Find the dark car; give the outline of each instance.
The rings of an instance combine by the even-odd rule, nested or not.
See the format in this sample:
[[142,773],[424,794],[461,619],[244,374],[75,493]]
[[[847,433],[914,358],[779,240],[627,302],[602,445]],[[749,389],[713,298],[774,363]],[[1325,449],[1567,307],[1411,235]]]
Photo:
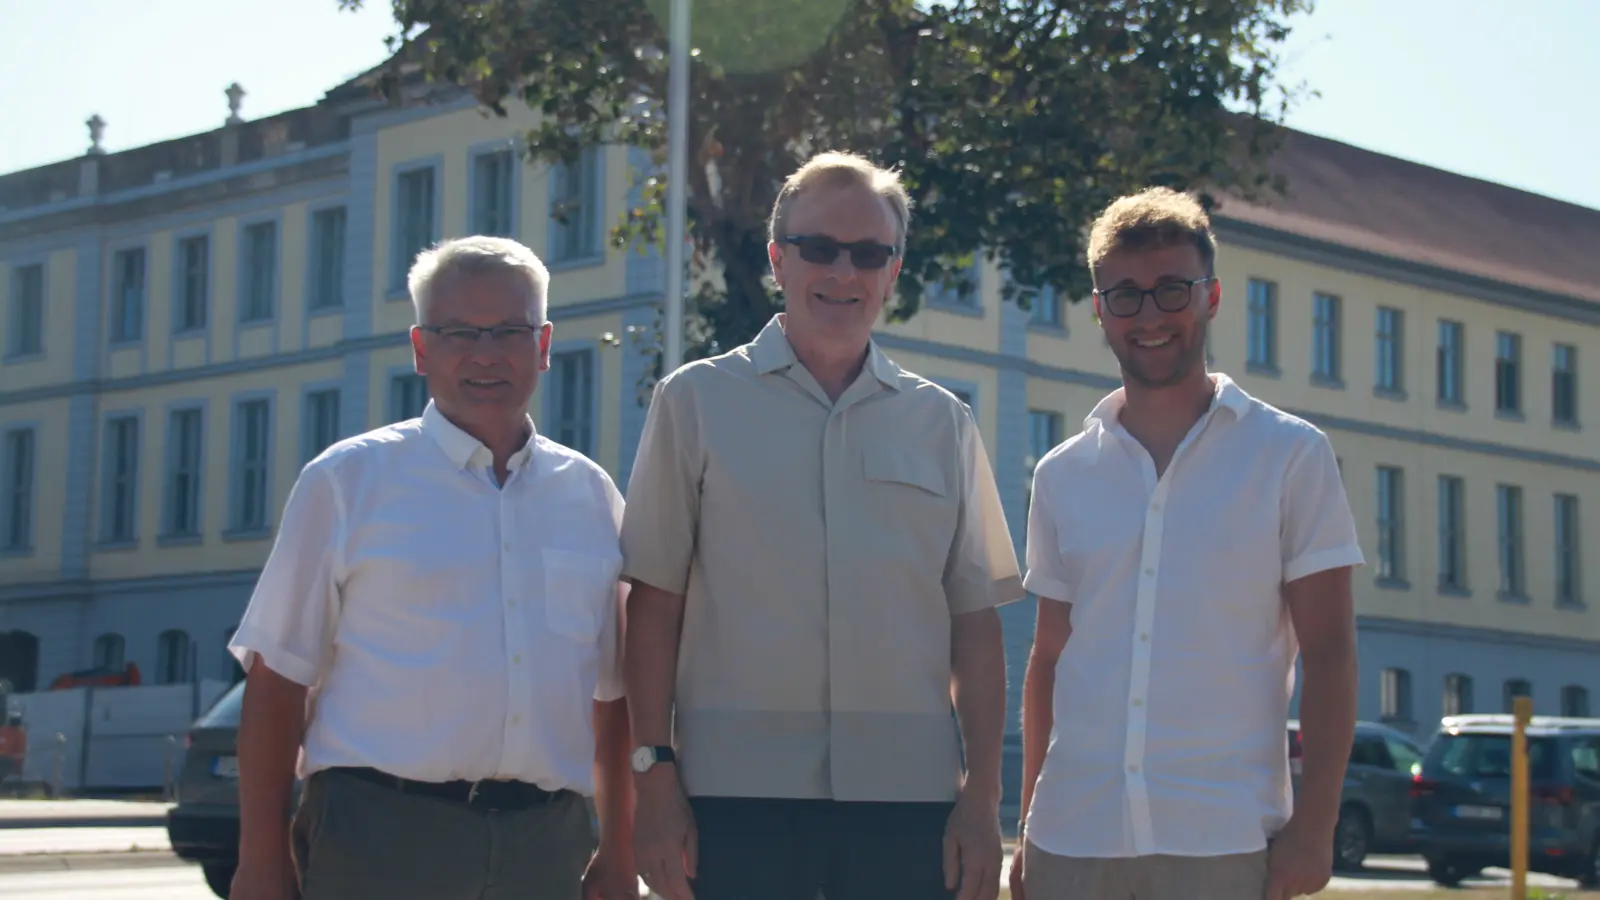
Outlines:
[[[1441,885],[1452,886],[1488,867],[1509,866],[1509,848],[1513,718],[1509,715],[1466,715],[1443,718],[1438,736],[1428,750],[1412,789],[1417,831],[1431,877]],[[1534,717],[1527,729],[1530,795],[1529,799],[1529,871],[1577,879],[1584,887],[1600,887],[1600,719]]]
[[[1424,753],[1414,740],[1402,732],[1379,723],[1358,722],[1342,790],[1339,818],[1336,828],[1334,861],[1337,868],[1347,871],[1359,869],[1369,854],[1407,852],[1415,848],[1411,827],[1411,793],[1414,770]],[[1294,786],[1298,790],[1302,755],[1299,722],[1292,720],[1288,723],[1289,756]]]
[[[239,833],[237,734],[245,682],[235,684],[190,727],[184,761],[176,781],[175,805],[168,813],[167,832],[175,856],[201,865],[209,888],[219,897],[227,898],[236,867]],[[296,781],[295,800],[300,786]]]

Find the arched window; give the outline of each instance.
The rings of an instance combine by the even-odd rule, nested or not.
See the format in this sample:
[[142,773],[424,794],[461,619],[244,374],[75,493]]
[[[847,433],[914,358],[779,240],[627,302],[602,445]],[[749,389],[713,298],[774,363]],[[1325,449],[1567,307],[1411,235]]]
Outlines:
[[1444,682],[1442,715],[1449,716],[1469,714],[1474,711],[1473,681],[1470,676],[1458,673],[1445,676]]
[[186,682],[191,679],[191,644],[189,636],[183,630],[168,630],[161,634],[158,641],[158,648],[156,678],[158,684],[173,684]]
[[1561,695],[1561,715],[1566,717],[1585,718],[1590,716],[1589,695],[1587,688],[1579,685],[1567,685],[1562,688]]
[[0,634],[0,680],[9,681],[12,692],[27,693],[37,690],[38,672],[39,638],[31,633],[19,630]]
[[105,633],[96,638],[93,651],[93,666],[97,668],[120,670],[125,666],[125,639],[120,634],[112,633]]
[[1532,697],[1532,690],[1530,682],[1525,679],[1515,678],[1507,680],[1504,684],[1504,692],[1503,701],[1505,714],[1514,712],[1514,704],[1515,698],[1524,696]]

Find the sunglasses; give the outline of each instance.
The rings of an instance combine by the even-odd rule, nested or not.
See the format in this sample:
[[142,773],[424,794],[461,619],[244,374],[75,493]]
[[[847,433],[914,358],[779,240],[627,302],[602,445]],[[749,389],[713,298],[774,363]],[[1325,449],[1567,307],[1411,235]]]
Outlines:
[[801,259],[809,263],[821,265],[831,265],[837,260],[841,251],[848,251],[852,265],[857,269],[868,270],[883,269],[898,252],[896,247],[871,241],[861,241],[846,243],[825,236],[803,235],[791,235],[780,238],[781,242],[797,247]]

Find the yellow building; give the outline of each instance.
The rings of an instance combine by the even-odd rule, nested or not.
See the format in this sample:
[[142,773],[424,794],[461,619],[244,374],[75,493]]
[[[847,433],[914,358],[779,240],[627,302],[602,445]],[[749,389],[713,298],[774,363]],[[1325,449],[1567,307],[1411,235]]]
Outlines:
[[[657,256],[609,249],[602,233],[633,198],[645,155],[621,146],[596,147],[570,170],[527,166],[513,155],[520,121],[486,117],[460,96],[392,109],[346,84],[312,107],[113,155],[94,148],[79,158],[0,177],[0,293],[5,309],[0,387],[0,668],[22,691],[72,670],[137,662],[148,681],[229,676],[234,666],[223,649],[272,541],[277,515],[302,463],[333,440],[419,413],[427,395],[411,368],[404,274],[414,251],[442,237],[477,232],[508,234],[532,246],[551,266],[555,361],[532,410],[542,431],[596,458],[625,487],[645,411],[639,400],[648,356],[631,335],[650,331],[665,280]],[[1578,361],[1600,358],[1600,213],[1305,136],[1293,134],[1276,161],[1290,179],[1291,197],[1266,205],[1227,202],[1217,215],[1225,308],[1212,329],[1212,362],[1254,394],[1326,428],[1338,452],[1370,565],[1356,579],[1362,660],[1361,715],[1425,732],[1444,710],[1501,710],[1510,694],[1531,692],[1541,712],[1583,712],[1600,682],[1599,574],[1581,566],[1582,517],[1600,515],[1600,391],[1584,386]],[[985,263],[972,293],[935,297],[912,322],[882,327],[879,340],[900,363],[964,394],[982,424],[1020,550],[1032,461],[1070,433],[1116,381],[1116,365],[1085,305],[1041,295],[1030,312],[999,300],[1002,273]],[[1013,731],[1032,617],[1031,603],[1007,608]]]

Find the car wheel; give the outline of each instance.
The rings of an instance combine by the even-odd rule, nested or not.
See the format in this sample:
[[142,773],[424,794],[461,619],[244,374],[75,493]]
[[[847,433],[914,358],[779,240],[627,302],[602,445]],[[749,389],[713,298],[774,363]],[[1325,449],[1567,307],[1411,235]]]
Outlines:
[[233,864],[216,864],[203,866],[203,873],[208,886],[216,896],[225,900],[229,895],[236,868]]
[[1590,889],[1600,888],[1600,835],[1597,836],[1587,859],[1576,876],[1581,888]]
[[1443,887],[1457,887],[1466,878],[1478,874],[1482,867],[1474,867],[1455,857],[1427,858],[1427,871],[1433,881]]
[[1364,809],[1354,805],[1342,808],[1336,827],[1334,861],[1337,868],[1344,871],[1359,870],[1370,850],[1373,830],[1370,817]]

